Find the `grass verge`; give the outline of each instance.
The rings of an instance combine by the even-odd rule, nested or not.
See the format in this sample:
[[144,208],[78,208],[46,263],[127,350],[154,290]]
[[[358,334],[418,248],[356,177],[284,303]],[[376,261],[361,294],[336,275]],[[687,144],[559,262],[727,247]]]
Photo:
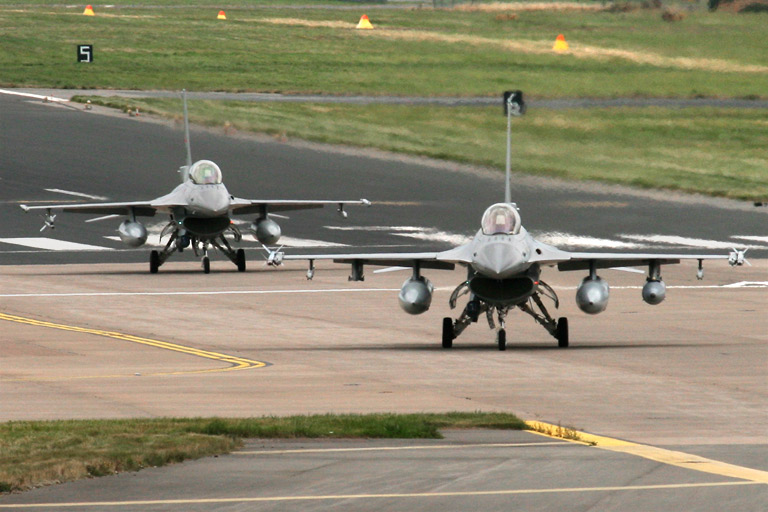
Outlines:
[[[647,188],[666,189],[746,200],[763,200],[768,194],[768,162],[764,148],[765,113],[759,109],[686,108],[676,109],[649,107],[563,110],[533,109],[513,122],[513,170],[526,174],[611,183]],[[273,103],[189,101],[192,122],[234,130],[265,133],[327,143],[338,143],[504,168],[506,121],[499,108],[384,105],[356,105],[309,103]],[[78,97],[74,98],[117,108],[138,107],[141,111],[179,118],[182,102],[172,99],[128,100],[121,98]]]
[[227,453],[241,446],[243,438],[441,438],[439,429],[458,428],[526,429],[526,424],[513,415],[505,413],[468,413],[455,412],[440,414],[403,414],[325,415],[231,419],[226,418],[99,420],[82,420],[39,422],[17,421],[0,424],[0,492],[22,491],[45,485],[169,464],[202,457]]
[[[200,6],[172,7],[134,5],[96,8],[96,17],[82,16],[83,6],[45,5],[0,5],[3,50],[0,54],[0,85],[33,87],[204,90],[383,95],[494,96],[507,89],[521,89],[536,97],[690,97],[694,96],[765,97],[768,66],[764,44],[767,33],[764,14],[738,15],[700,10],[689,12],[681,22],[664,22],[660,9],[640,9],[616,12],[568,10],[514,11],[514,17],[493,12],[440,9],[376,9],[368,5],[357,10],[262,8],[239,2],[227,9],[227,21],[215,19],[218,9]],[[93,44],[94,61],[88,64],[76,62],[76,45]],[[553,40],[562,32],[571,46],[567,53],[552,52]],[[362,13],[370,15],[375,30],[354,29]]]

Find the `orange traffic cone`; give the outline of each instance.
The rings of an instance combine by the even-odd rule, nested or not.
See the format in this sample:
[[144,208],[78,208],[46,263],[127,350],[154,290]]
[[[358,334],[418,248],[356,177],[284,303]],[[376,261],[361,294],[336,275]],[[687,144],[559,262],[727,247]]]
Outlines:
[[91,5],[87,5],[83,13],[83,15],[88,16],[95,16],[95,14]]
[[224,10],[220,10],[217,16],[217,19],[221,19],[226,20],[226,15]]
[[369,19],[367,15],[362,15],[356,27],[356,29],[372,29],[374,28]]
[[564,34],[559,34],[556,39],[553,48],[554,52],[565,52],[569,50],[569,46],[565,39]]

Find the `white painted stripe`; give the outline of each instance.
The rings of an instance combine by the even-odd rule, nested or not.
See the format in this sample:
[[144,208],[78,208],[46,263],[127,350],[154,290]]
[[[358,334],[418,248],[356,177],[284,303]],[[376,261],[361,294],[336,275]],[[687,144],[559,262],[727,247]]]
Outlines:
[[285,247],[302,248],[311,248],[334,247],[348,247],[348,244],[335,243],[326,241],[307,239],[288,237],[281,237],[277,244]]
[[452,233],[439,230],[433,227],[413,226],[324,226],[326,229],[344,231],[388,232],[393,235],[427,241],[436,242],[443,242],[458,245],[466,244],[471,241],[472,237],[460,234]]
[[28,97],[42,100],[47,99],[50,101],[61,102],[68,102],[70,100],[51,96],[45,96],[34,94],[15,91],[11,91],[0,89],[0,94],[14,95],[24,97]]
[[[346,289],[321,289],[247,290],[197,291],[134,292],[84,292],[62,293],[34,293],[0,294],[0,298],[45,298],[68,297],[101,297],[124,296],[201,296],[240,295],[269,295],[292,294],[322,294],[357,293],[399,292],[401,288],[381,288],[361,289],[350,288]],[[768,282],[740,282],[723,285],[700,285],[668,286],[667,289],[718,289],[725,290],[735,288],[768,288]],[[642,286],[612,286],[610,290],[641,290]],[[562,287],[553,285],[553,289],[560,291],[576,290],[577,286]],[[447,292],[453,291],[455,287],[436,287],[435,291]]]
[[760,242],[768,244],[768,236],[733,236],[730,238]]
[[489,496],[504,496],[577,493],[603,493],[634,492],[644,490],[656,490],[689,489],[754,485],[764,485],[758,482],[744,481],[724,481],[718,482],[614,486],[592,487],[511,489],[470,491],[453,491],[406,493],[315,495],[263,496],[220,498],[198,498],[151,500],[78,502],[59,502],[15,504],[0,504],[0,509],[31,509],[40,508],[46,510],[65,508],[85,509],[91,507],[122,507],[129,506],[136,510],[151,506],[163,506],[163,510],[170,510],[169,506],[178,505],[185,506],[215,504],[290,502],[303,501],[325,501],[414,499]]
[[254,455],[287,454],[328,453],[363,452],[392,451],[425,450],[452,450],[486,448],[536,447],[553,446],[578,446],[564,441],[555,441],[551,442],[531,442],[509,443],[489,443],[467,444],[439,445],[384,446],[374,447],[338,448],[301,449],[279,450],[248,450],[233,452],[232,455]]
[[380,231],[399,232],[405,231],[408,232],[417,232],[435,228],[430,228],[418,226],[324,226],[326,229],[342,231],[365,231],[382,232]]
[[[729,250],[734,248],[734,242],[726,242],[702,239],[690,238],[679,236],[651,235],[629,234],[621,234],[620,237],[631,240],[654,243],[659,243],[689,247],[712,249],[718,249]],[[765,246],[753,245],[740,245],[738,249],[753,248],[760,248],[764,250]]]
[[467,236],[458,234],[441,231],[432,230],[430,231],[406,233],[392,233],[392,235],[420,240],[436,242],[443,242],[455,245],[462,245],[469,242],[473,239]]
[[74,196],[86,198],[96,200],[105,200],[108,198],[101,196],[97,196],[73,191],[69,191],[60,189],[53,189],[47,188],[49,189],[44,189],[45,191],[57,193]]
[[629,242],[578,235],[562,232],[546,232],[534,236],[540,242],[558,247],[600,248],[613,249],[636,249],[648,247],[646,245]]
[[0,242],[39,249],[58,251],[108,251],[112,250],[111,248],[77,243],[58,240],[49,238],[39,237],[32,237],[28,238],[0,238]]
[[396,292],[400,290],[399,288],[384,289],[326,289],[282,290],[237,290],[215,291],[188,291],[166,292],[115,292],[51,293],[7,294],[0,294],[0,298],[30,298],[53,297],[97,297],[120,296],[185,296],[226,295],[266,295],[289,294],[308,294],[341,293],[390,292]]

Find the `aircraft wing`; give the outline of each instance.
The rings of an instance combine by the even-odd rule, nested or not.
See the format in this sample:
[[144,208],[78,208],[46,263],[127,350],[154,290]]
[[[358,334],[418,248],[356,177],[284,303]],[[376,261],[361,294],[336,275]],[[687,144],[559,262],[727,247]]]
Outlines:
[[436,269],[453,270],[455,266],[454,262],[440,260],[439,257],[442,253],[438,253],[434,252],[430,253],[390,253],[356,254],[333,254],[311,255],[285,255],[282,260],[332,260],[336,263],[343,263],[357,265],[392,266],[413,267],[418,264],[420,268],[429,268]]
[[622,253],[570,253],[562,251],[569,255],[568,259],[556,262],[559,271],[588,270],[593,266],[597,269],[622,267],[645,266],[655,263],[659,265],[676,264],[683,260],[700,260],[729,259],[729,255],[664,254],[644,254]]
[[132,211],[137,216],[154,216],[158,210],[166,210],[172,206],[170,205],[155,206],[152,201],[139,201],[135,202],[94,203],[74,204],[59,204],[30,206],[22,204],[21,207],[24,211],[43,210],[56,210],[73,213],[104,215],[124,215],[128,214]]
[[370,206],[371,202],[365,199],[353,200],[255,200],[236,198],[231,202],[231,210],[233,214],[241,215],[254,214],[261,214],[267,211],[273,212],[322,208],[327,205],[334,205],[338,206],[339,211],[343,212],[343,207],[348,204],[352,204]]

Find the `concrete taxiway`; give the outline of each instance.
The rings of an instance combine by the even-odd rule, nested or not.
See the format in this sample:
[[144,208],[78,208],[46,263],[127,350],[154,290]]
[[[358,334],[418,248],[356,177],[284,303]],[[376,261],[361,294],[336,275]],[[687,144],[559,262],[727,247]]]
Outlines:
[[[148,199],[174,186],[182,148],[179,127],[147,119],[97,115],[18,99],[1,98],[0,136],[13,151],[0,151],[0,168],[7,169],[0,192],[0,230],[0,394],[0,420],[182,416],[249,416],[338,412],[503,411],[679,452],[695,464],[701,456],[749,470],[768,471],[768,330],[766,322],[768,263],[765,227],[768,210],[730,201],[516,177],[514,187],[526,227],[545,240],[568,249],[724,253],[734,245],[749,244],[753,267],[729,268],[724,261],[705,264],[705,281],[696,281],[694,263],[663,268],[668,300],[652,308],[639,299],[644,276],[604,270],[613,292],[607,312],[592,318],[578,311],[572,298],[583,273],[547,270],[542,277],[558,291],[571,326],[571,347],[563,351],[531,318],[519,313],[509,315],[508,351],[499,353],[483,320],[463,333],[449,352],[440,348],[440,327],[450,293],[464,278],[464,272],[424,272],[438,286],[430,312],[414,318],[399,311],[396,295],[407,273],[369,274],[365,283],[347,283],[348,269],[324,263],[311,283],[298,263],[271,270],[261,263],[251,242],[247,273],[239,274],[229,262],[214,258],[209,276],[186,254],[172,260],[156,276],[147,273],[147,249],[124,251],[112,237],[116,223],[84,223],[82,217],[61,215],[55,232],[38,233],[40,218],[20,213],[19,203],[87,201],[83,194],[115,200]],[[765,509],[766,485],[760,480],[699,471],[633,455],[550,441],[529,433],[466,432],[439,442],[289,442],[247,446],[246,453],[0,497],[0,508],[37,503],[37,509],[140,510],[282,510],[289,508],[328,510],[540,509],[599,510],[711,510],[713,503],[744,511]],[[345,225],[330,212],[303,212],[281,221],[286,235],[300,239],[306,250],[442,250],[475,231],[484,208],[502,197],[499,173],[383,154],[193,129],[193,154],[221,163],[230,192],[247,197],[368,197],[380,204],[353,212]],[[396,449],[343,452],[342,447]],[[284,453],[298,447],[321,452]],[[436,451],[408,448],[423,443]],[[446,442],[462,448],[441,449]]]
[[[3,266],[2,288],[4,349],[0,357],[2,400],[0,420],[113,417],[286,415],[330,412],[503,411],[711,459],[751,470],[768,471],[767,401],[768,335],[766,323],[768,260],[755,260],[752,267],[729,268],[724,261],[707,264],[704,281],[696,281],[694,264],[664,267],[669,298],[656,308],[640,300],[641,275],[603,271],[613,288],[609,310],[595,318],[578,312],[571,297],[582,275],[551,270],[543,275],[562,297],[562,313],[571,319],[571,347],[564,350],[527,316],[510,314],[508,351],[498,352],[486,325],[479,323],[464,332],[451,351],[439,348],[440,317],[450,314],[446,298],[462,276],[460,272],[428,272],[437,288],[432,310],[417,318],[400,312],[395,294],[405,276],[396,273],[372,274],[362,283],[346,283],[347,268],[323,264],[309,283],[300,264],[239,274],[222,261],[206,276],[192,263],[152,276],[140,265]],[[639,503],[655,503],[654,510],[707,510],[712,503],[739,503],[739,510],[761,510],[767,491],[763,482],[681,468],[625,453],[615,453],[544,438],[530,433],[480,432],[448,437],[455,449],[415,450],[413,445],[444,445],[446,441],[310,441],[250,444],[243,453],[95,481],[78,482],[0,498],[0,507],[38,503],[43,509],[136,510],[277,510],[289,507],[322,510],[461,510],[473,503],[496,509],[511,506],[551,509],[568,504],[570,510],[632,510]]]

